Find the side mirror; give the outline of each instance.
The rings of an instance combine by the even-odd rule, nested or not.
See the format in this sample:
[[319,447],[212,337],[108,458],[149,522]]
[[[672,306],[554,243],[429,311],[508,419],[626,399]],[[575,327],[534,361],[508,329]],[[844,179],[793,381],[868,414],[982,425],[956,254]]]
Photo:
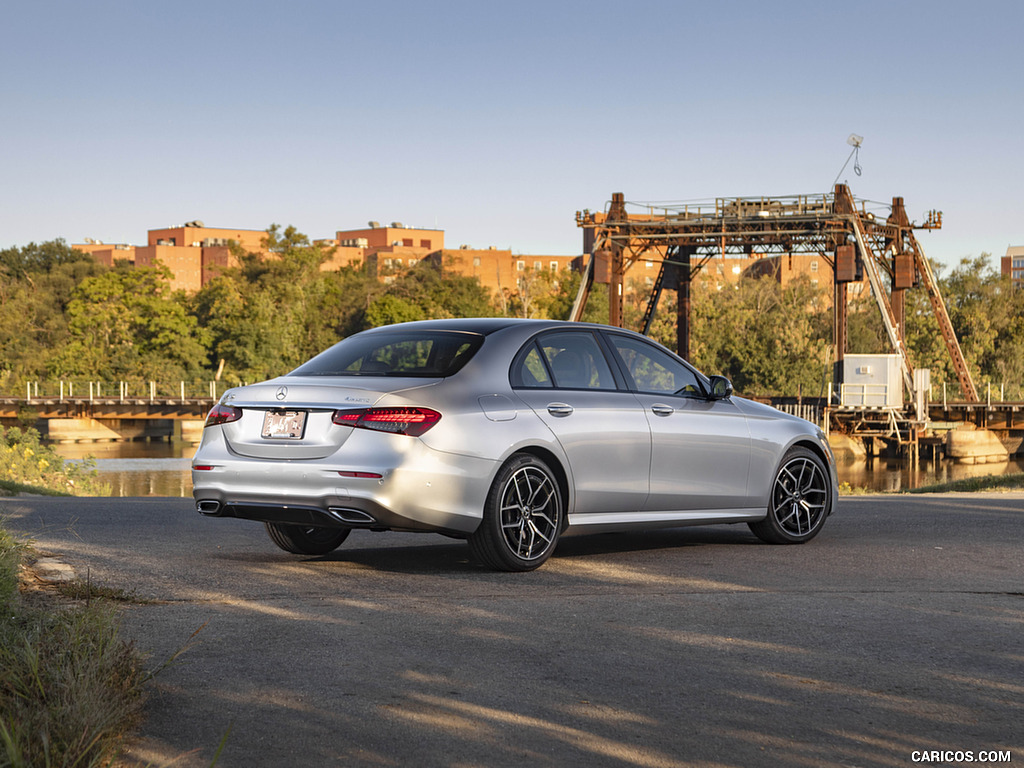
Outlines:
[[733,393],[733,387],[728,378],[718,375],[710,376],[710,392],[709,399],[714,400],[724,399],[730,397]]

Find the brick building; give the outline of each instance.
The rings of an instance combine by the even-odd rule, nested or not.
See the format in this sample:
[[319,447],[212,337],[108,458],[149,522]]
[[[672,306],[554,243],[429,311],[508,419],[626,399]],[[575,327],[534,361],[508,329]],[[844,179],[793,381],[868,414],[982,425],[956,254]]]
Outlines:
[[216,274],[217,268],[231,265],[230,245],[233,241],[249,251],[260,251],[266,231],[211,228],[205,227],[201,221],[193,221],[180,226],[148,231],[146,246],[133,246],[125,244],[111,245],[93,241],[72,245],[76,249],[92,254],[97,261],[108,266],[119,260],[126,260],[138,267],[153,266],[158,260],[172,271],[171,290],[197,291]]
[[[516,288],[521,277],[530,270],[568,271],[579,260],[579,256],[531,255],[512,254],[512,250],[460,248],[456,250],[445,250],[444,230],[408,227],[396,221],[384,226],[371,221],[366,228],[337,231],[334,238],[313,241],[332,249],[331,257],[320,267],[326,272],[344,267],[367,265],[381,280],[389,281],[402,271],[428,258],[454,274],[477,277],[482,285],[494,291]],[[173,272],[171,287],[175,290],[197,291],[217,273],[217,267],[234,266],[230,245],[233,241],[249,252],[262,252],[266,231],[210,228],[198,220],[178,227],[149,230],[146,246],[112,245],[94,241],[73,245],[77,249],[92,254],[99,262],[111,267],[115,260],[126,260],[137,266],[150,266],[159,261]]]
[[1024,246],[1008,246],[1006,255],[1001,258],[1001,274],[1010,277],[1015,287],[1021,287],[1024,283]]

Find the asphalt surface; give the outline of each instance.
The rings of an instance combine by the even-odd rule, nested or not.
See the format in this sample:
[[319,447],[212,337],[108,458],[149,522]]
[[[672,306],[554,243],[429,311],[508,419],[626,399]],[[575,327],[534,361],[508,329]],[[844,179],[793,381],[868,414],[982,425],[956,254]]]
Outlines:
[[187,648],[151,685],[145,726],[131,757],[151,765],[208,766],[223,739],[219,768],[277,766],[893,766],[921,764],[921,752],[972,753],[1009,751],[1013,763],[1024,762],[1024,494],[845,497],[817,540],[799,547],[762,545],[743,525],[563,539],[550,563],[530,574],[490,573],[471,561],[465,544],[433,535],[355,532],[337,553],[308,559],[278,551],[258,523],[201,518],[186,499],[0,499],[5,524],[96,581],[158,602],[126,607],[123,629],[156,667]]

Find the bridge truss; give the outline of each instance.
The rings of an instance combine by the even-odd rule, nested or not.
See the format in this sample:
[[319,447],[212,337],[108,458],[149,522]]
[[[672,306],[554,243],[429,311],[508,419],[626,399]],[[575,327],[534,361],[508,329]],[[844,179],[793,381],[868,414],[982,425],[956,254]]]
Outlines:
[[905,291],[921,285],[926,291],[966,400],[978,402],[977,392],[954,332],[932,268],[914,234],[915,229],[940,229],[942,213],[932,211],[922,225],[910,222],[901,197],[895,197],[884,221],[866,208],[866,202],[855,199],[846,185],[837,183],[832,194],[782,197],[720,198],[711,202],[638,208],[626,202],[622,193],[615,193],[605,212],[576,212],[577,225],[584,229],[584,250],[591,253],[572,312],[572,320],[581,318],[594,282],[609,283],[609,323],[622,327],[625,273],[640,259],[662,262],[647,303],[642,331],[648,332],[664,288],[678,291],[677,344],[679,355],[689,358],[690,290],[693,279],[711,258],[732,256],[752,257],[802,253],[817,254],[832,266],[834,279],[833,326],[834,362],[842,364],[847,344],[847,285],[867,276],[893,351],[899,357],[905,386],[913,393],[913,370],[904,344]]

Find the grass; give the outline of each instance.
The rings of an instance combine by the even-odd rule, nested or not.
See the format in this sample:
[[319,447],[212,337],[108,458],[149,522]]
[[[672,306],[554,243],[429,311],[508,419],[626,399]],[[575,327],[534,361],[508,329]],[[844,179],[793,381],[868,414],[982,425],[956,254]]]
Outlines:
[[1024,473],[1008,474],[976,477],[928,485],[910,489],[905,488],[893,491],[875,491],[859,486],[851,486],[850,482],[844,481],[839,484],[839,495],[843,496],[875,494],[914,494],[937,493],[961,493],[995,491],[1024,491]]
[[141,719],[143,686],[149,676],[143,669],[138,652],[120,636],[120,620],[115,604],[95,593],[86,601],[29,600],[19,589],[21,564],[29,556],[29,549],[0,527],[0,768],[52,768],[70,766],[93,768],[110,765],[122,751],[124,741]]
[[979,492],[993,490],[1024,490],[1024,473],[1012,473],[1014,474],[995,475],[970,478],[904,490],[900,493],[936,493],[959,492]]
[[0,479],[0,496],[7,495],[16,495],[20,493],[49,496],[72,496],[69,493],[4,479]]

